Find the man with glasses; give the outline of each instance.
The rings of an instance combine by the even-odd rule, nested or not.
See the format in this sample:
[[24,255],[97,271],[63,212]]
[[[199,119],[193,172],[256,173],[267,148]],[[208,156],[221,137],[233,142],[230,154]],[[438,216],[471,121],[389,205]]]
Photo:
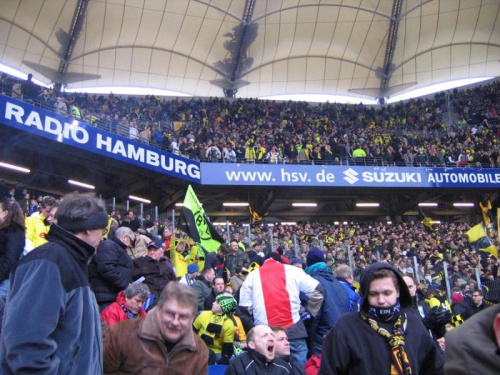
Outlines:
[[47,236],[48,242],[28,254],[20,260],[15,274],[11,275],[11,281],[8,300],[5,309],[4,322],[0,347],[0,372],[7,374],[55,374],[68,373],[89,375],[102,374],[102,353],[101,324],[98,309],[87,279],[87,266],[90,258],[103,239],[102,231],[107,225],[108,217],[102,202],[91,195],[74,193],[63,197],[56,213],[57,224],[52,224]]
[[483,291],[479,289],[475,289],[472,293],[472,302],[468,303],[466,307],[465,311],[462,315],[462,318],[465,320],[469,319],[470,317],[479,312],[485,309],[485,308],[489,306],[484,302],[484,298]]
[[203,375],[207,375],[208,353],[207,347],[200,337],[194,333],[193,328],[194,319],[197,312],[197,296],[195,291],[188,286],[170,281],[161,293],[157,306],[150,311],[146,317],[124,321],[110,327],[104,339],[104,374],[139,374]]
[[115,301],[119,292],[126,289],[129,284],[133,281],[133,262],[131,258],[127,253],[127,248],[134,246],[135,240],[135,234],[129,227],[121,227],[116,230],[115,236],[102,242],[98,249],[89,266],[88,275],[91,286],[94,292],[101,311]]

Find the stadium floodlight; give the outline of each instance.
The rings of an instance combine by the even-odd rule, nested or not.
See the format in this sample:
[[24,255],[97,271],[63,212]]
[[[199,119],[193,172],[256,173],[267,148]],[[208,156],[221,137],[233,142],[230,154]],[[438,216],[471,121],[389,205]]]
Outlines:
[[453,206],[456,207],[474,207],[475,204],[474,203],[466,202],[456,202],[458,203],[453,203]]
[[151,204],[151,201],[147,199],[131,195],[130,195],[127,197],[131,200],[133,200],[148,204]]
[[70,179],[69,181],[68,179],[68,183],[73,185],[88,189],[93,190],[95,189],[95,186],[85,183]]
[[11,164],[0,162],[0,167],[13,170],[24,173],[30,173],[30,169],[29,169]]
[[371,203],[365,202],[367,203],[356,203],[356,207],[378,207],[381,205],[378,203]]
[[249,203],[241,202],[225,202],[224,201],[223,206],[228,207],[248,207],[249,205]]
[[313,203],[295,202],[297,203],[292,203],[292,206],[295,207],[317,207],[317,203]]
[[278,224],[283,225],[288,225],[293,226],[298,224],[295,222],[281,222]]
[[437,207],[438,205],[438,203],[432,202],[426,202],[422,203],[419,203],[418,206],[421,207]]

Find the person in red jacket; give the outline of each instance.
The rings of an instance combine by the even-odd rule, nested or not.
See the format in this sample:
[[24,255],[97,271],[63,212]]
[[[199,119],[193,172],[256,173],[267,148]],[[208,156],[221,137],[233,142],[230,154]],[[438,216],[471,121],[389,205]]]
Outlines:
[[127,289],[119,293],[115,302],[102,311],[101,316],[102,320],[106,322],[110,326],[124,320],[142,317],[148,315],[141,305],[149,298],[150,294],[148,286],[144,284],[130,284]]

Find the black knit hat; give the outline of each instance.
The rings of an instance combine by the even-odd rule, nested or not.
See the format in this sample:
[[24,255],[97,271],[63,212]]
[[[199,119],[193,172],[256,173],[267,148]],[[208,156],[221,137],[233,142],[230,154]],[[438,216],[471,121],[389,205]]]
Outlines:
[[325,262],[324,252],[320,249],[315,247],[311,249],[308,253],[306,258],[306,262],[308,267],[316,263],[323,262]]
[[92,230],[106,228],[108,225],[108,216],[106,212],[96,212],[91,214],[85,219],[77,218],[79,219],[73,219],[69,217],[63,216],[57,218],[57,224],[64,229],[68,231],[73,233],[82,232],[86,230]]

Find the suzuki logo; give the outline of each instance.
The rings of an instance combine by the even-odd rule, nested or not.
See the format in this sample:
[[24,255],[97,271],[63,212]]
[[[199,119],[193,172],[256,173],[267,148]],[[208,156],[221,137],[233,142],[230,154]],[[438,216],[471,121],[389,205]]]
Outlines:
[[350,168],[343,172],[343,173],[345,177],[343,178],[352,185],[358,181],[359,181],[359,178],[356,177],[360,174],[354,170]]

